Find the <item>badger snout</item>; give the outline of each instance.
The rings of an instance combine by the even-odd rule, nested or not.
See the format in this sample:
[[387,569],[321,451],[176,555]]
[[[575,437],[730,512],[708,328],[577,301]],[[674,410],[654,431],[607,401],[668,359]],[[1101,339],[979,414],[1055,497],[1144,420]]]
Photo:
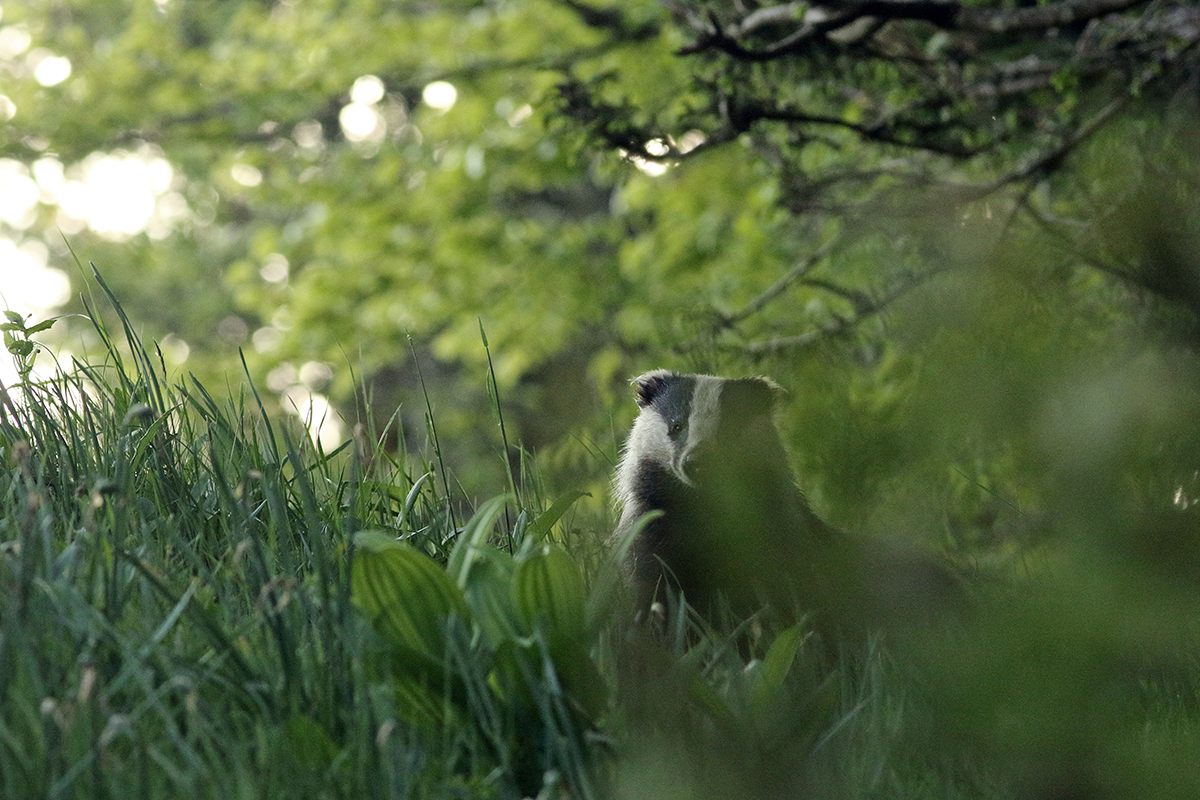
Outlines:
[[687,453],[682,453],[675,458],[672,464],[672,470],[678,479],[687,486],[695,488],[696,484],[689,475],[687,471],[689,466],[690,460]]
[[689,445],[677,457],[673,466],[676,473],[682,482],[691,487],[696,487],[698,481],[702,481],[706,470],[706,466],[713,454],[713,449],[710,442],[702,440]]

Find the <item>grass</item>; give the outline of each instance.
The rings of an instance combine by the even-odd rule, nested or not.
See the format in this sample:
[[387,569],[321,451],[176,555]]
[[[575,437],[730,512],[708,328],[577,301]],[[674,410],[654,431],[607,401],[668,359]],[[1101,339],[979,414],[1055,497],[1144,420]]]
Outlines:
[[[909,658],[873,640],[838,658],[800,626],[736,636],[689,626],[655,642],[627,623],[612,558],[599,551],[602,528],[560,533],[574,497],[543,499],[532,462],[525,460],[510,493],[457,518],[440,456],[383,452],[376,431],[362,430],[336,452],[324,452],[298,428],[271,418],[251,384],[234,399],[218,399],[196,382],[170,383],[160,355],[140,341],[114,297],[106,295],[123,325],[119,337],[97,320],[103,355],[37,382],[30,377],[0,407],[0,796],[7,798],[844,797],[1038,797],[1050,787],[1099,787],[1092,796],[1183,796],[1198,737],[1195,665],[1159,683],[1138,678],[1118,703],[1123,722],[1113,730],[1081,734],[1112,719],[1078,698],[1029,663],[1028,704],[1057,697],[1044,714],[989,694],[962,676],[980,673],[968,643],[938,639]],[[1053,737],[1070,749],[1044,760],[1019,745],[1023,735]],[[1008,653],[1009,640],[994,631],[995,653]],[[954,645],[947,669],[935,655]],[[1140,696],[1146,707],[1131,713],[1128,699]]]
[[[562,687],[544,687],[547,677],[559,680],[541,627],[520,630],[522,658],[495,656],[519,634],[501,626],[485,641],[475,620],[438,618],[436,606],[422,620],[428,640],[446,645],[428,658],[453,679],[408,669],[405,645],[377,631],[352,597],[356,538],[371,530],[441,571],[447,563],[473,578],[465,593],[476,602],[488,568],[506,582],[519,568],[531,573],[547,556],[534,548],[570,504],[520,510],[509,526],[495,522],[507,499],[492,503],[461,527],[454,516],[442,465],[380,450],[372,431],[363,431],[336,452],[324,453],[298,428],[271,418],[250,382],[240,398],[218,400],[198,383],[170,384],[161,357],[140,342],[115,297],[107,296],[124,328],[119,338],[97,321],[104,356],[36,382],[29,376],[0,409],[0,543],[0,797],[331,797],[508,796],[571,779],[574,790],[591,785],[591,750],[603,746],[603,737],[585,738]],[[491,561],[523,540],[523,558]],[[400,597],[408,585],[386,586]]]

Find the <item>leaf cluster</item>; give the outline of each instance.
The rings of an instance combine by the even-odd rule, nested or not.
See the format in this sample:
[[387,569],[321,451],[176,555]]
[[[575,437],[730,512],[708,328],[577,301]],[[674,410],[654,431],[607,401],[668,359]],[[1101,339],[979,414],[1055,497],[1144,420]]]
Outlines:
[[5,310],[5,316],[8,322],[0,324],[0,331],[4,332],[5,347],[13,359],[17,374],[22,381],[28,381],[33,370],[36,351],[38,343],[31,338],[35,334],[50,329],[57,320],[49,319],[27,326],[27,318],[11,310]]

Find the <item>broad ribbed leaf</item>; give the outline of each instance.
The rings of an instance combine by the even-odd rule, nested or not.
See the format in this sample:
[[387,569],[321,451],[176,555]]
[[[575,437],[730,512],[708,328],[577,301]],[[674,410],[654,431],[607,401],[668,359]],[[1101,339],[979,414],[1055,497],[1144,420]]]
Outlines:
[[400,717],[427,730],[434,731],[447,722],[448,715],[455,714],[454,706],[446,702],[447,694],[433,689],[424,680],[397,673],[392,676],[392,685],[397,711]]
[[365,613],[382,636],[397,649],[436,662],[440,661],[444,651],[446,621],[453,615],[466,619],[468,612],[462,593],[442,568],[421,552],[380,532],[361,532],[355,535],[356,551],[352,574],[352,600]]
[[511,587],[515,567],[512,558],[502,551],[493,551],[475,560],[462,590],[473,619],[491,646],[495,647],[520,635],[521,625],[513,603]]
[[522,621],[531,629],[540,622],[551,646],[561,642],[581,639],[584,633],[584,611],[585,593],[582,579],[575,560],[561,547],[547,544],[519,564],[513,578],[513,601]]
[[487,549],[487,539],[493,529],[495,521],[502,511],[509,499],[506,494],[491,499],[482,504],[460,534],[458,541],[450,555],[447,566],[447,571],[460,587],[464,586],[473,564]]

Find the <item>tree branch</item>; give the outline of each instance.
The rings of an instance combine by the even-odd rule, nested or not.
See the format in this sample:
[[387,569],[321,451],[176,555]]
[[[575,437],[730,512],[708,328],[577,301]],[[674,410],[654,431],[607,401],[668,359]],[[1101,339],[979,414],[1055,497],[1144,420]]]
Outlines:
[[[714,48],[745,62],[767,61],[798,52],[812,44],[861,20],[871,19],[880,24],[890,21],[926,22],[944,30],[980,34],[1003,35],[1026,33],[1078,24],[1146,4],[1151,0],[1069,0],[1036,7],[1006,9],[965,7],[956,0],[861,0],[828,10],[819,6],[805,8],[805,4],[795,2],[756,10],[732,25],[724,26],[714,18],[698,32],[698,40],[678,51],[685,56]],[[797,30],[770,44],[756,48],[747,47],[741,41],[762,28],[796,19],[800,15]]]
[[567,7],[577,14],[584,23],[590,27],[607,31],[615,35],[619,40],[630,41],[640,41],[659,34],[658,26],[650,22],[644,22],[637,26],[631,25],[625,14],[616,7],[611,8],[595,7],[579,0],[559,0]]
[[1091,118],[1061,138],[1058,144],[1036,155],[1024,164],[984,184],[963,188],[976,199],[989,195],[1010,184],[1022,182],[1050,170],[1101,129],[1143,92],[1150,83],[1162,77],[1166,69],[1176,64],[1188,53],[1200,44],[1200,30],[1195,37],[1186,42],[1169,56],[1165,56],[1143,71],[1124,94],[1109,103]]
[[906,275],[878,298],[868,298],[868,302],[856,303],[856,312],[849,316],[837,318],[831,322],[804,333],[792,336],[781,336],[762,341],[749,343],[738,349],[753,357],[764,357],[784,351],[793,351],[811,346],[824,339],[845,334],[867,319],[883,313],[891,303],[935,277],[956,268],[953,264],[934,268],[923,272]]
[[1087,251],[1061,231],[1061,223],[1057,224],[1031,203],[1024,202],[1022,208],[1042,231],[1056,241],[1061,250],[1068,256],[1132,289],[1137,294],[1151,297],[1175,307],[1185,309],[1196,322],[1200,322],[1200,298],[1195,291],[1182,290],[1177,286],[1163,281],[1162,276],[1147,272],[1144,267],[1132,263],[1115,264],[1105,260],[1095,253]]
[[921,150],[956,158],[969,158],[980,153],[981,149],[923,140],[907,140],[897,135],[896,129],[905,126],[896,122],[898,115],[892,115],[887,119],[866,125],[831,116],[804,112],[796,109],[789,109],[776,106],[770,101],[757,101],[739,106],[729,114],[744,127],[757,120],[836,127],[851,131],[863,139],[905,148]]
[[765,306],[814,269],[835,247],[839,240],[835,237],[792,268],[774,284],[739,310],[721,321],[724,328],[732,327],[761,310]]
[[1065,0],[1061,2],[1037,6],[1006,9],[963,8],[957,16],[955,28],[965,31],[996,34],[1007,34],[1037,31],[1077,24],[1114,13],[1122,12],[1146,3],[1150,0]]

